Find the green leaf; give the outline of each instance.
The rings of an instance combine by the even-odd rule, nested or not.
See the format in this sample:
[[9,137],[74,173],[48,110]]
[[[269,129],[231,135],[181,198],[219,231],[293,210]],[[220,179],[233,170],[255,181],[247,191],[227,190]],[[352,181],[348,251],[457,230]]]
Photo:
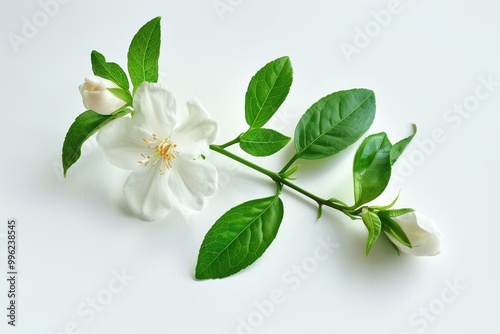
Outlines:
[[87,110],[76,118],[67,133],[63,144],[62,155],[62,160],[64,175],[66,177],[67,170],[80,158],[81,152],[81,148],[84,142],[100,129],[113,120],[120,116],[114,115],[101,115],[91,110]]
[[369,128],[374,120],[375,112],[375,98],[374,94],[371,90],[363,89],[355,89],[351,90],[336,92],[321,99],[309,108],[300,120],[296,128],[295,133],[296,158],[311,159],[319,159],[328,157],[337,154],[358,140]]
[[282,173],[279,173],[279,175],[285,179],[289,179],[292,180],[297,179],[290,176],[292,176],[296,173],[299,168],[299,165],[296,165],[287,171]]
[[250,82],[246,93],[245,102],[245,115],[246,121],[251,129],[263,127],[275,113],[287,97],[293,80],[293,71],[290,60],[287,56],[277,59],[267,64],[256,73]]
[[276,131],[271,129],[266,129],[260,128],[258,129],[251,129],[244,133],[240,138],[240,147],[246,152],[254,156],[268,156],[273,154],[285,147],[291,138],[284,135]]
[[109,91],[122,100],[126,102],[128,106],[132,105],[133,101],[133,98],[128,90],[125,90],[121,88],[108,88]]
[[345,207],[347,207],[347,204],[340,200],[335,198],[330,198],[329,201],[333,203],[339,204]]
[[399,192],[398,194],[394,200],[389,204],[384,206],[373,206],[369,207],[378,211],[384,211],[389,209],[393,207],[396,203],[399,198]]
[[406,234],[399,224],[387,215],[382,211],[379,211],[378,216],[382,223],[382,228],[384,232],[392,236],[402,244],[412,249],[411,243]]
[[144,82],[157,82],[159,69],[158,65],[158,61],[160,53],[161,35],[160,22],[162,17],[156,17],[143,26],[134,37],[129,48],[128,55],[128,69],[134,88],[134,93],[140,84]]
[[389,217],[396,217],[409,213],[414,212],[414,209],[408,208],[401,208],[403,209],[385,210],[384,209],[383,214]]
[[390,243],[393,248],[394,248],[398,255],[399,256],[401,252],[400,250],[394,243],[387,235],[387,234],[384,233],[383,235],[384,235],[386,240]]
[[219,218],[207,234],[201,246],[197,263],[195,277],[200,279],[223,278],[234,274],[255,262],[269,246],[276,236],[283,217],[283,204],[278,195],[246,202],[231,209]]
[[416,124],[413,124],[413,134],[406,138],[405,138],[398,142],[393,145],[390,156],[390,162],[392,166],[397,160],[414,137],[415,136],[417,132],[417,128]]
[[378,133],[365,138],[358,149],[355,155],[353,167],[354,185],[355,207],[369,202],[375,199],[384,191],[388,184],[390,179],[391,173],[390,154],[392,146],[385,133]]
[[98,76],[111,81],[115,83],[123,89],[128,91],[129,87],[129,82],[126,74],[122,68],[118,64],[110,62],[106,62],[105,56],[94,50],[91,54],[91,58],[92,68],[94,75]]
[[364,223],[368,230],[368,236],[366,246],[366,255],[368,255],[372,246],[378,238],[381,232],[381,228],[382,224],[377,214],[366,209],[362,209],[362,219]]
[[323,205],[321,204],[319,204],[318,209],[317,216],[317,220],[318,220],[322,217],[323,211]]

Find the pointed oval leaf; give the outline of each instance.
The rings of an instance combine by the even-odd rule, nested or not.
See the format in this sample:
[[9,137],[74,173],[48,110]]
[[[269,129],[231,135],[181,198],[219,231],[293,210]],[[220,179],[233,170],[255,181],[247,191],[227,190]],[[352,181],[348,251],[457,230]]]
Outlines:
[[390,179],[391,173],[390,154],[392,146],[385,133],[381,133],[368,136],[363,140],[355,155],[353,167],[354,185],[355,205],[358,206],[369,202],[378,197],[384,191],[388,184]]
[[101,115],[91,110],[87,110],[76,118],[67,133],[63,144],[62,155],[62,161],[64,176],[66,176],[67,170],[80,158],[81,152],[81,148],[84,142],[100,129],[107,124],[120,116],[116,115]]
[[286,56],[277,59],[267,64],[256,73],[250,82],[246,93],[245,102],[245,115],[246,121],[251,129],[262,127],[274,115],[286,98],[289,92],[293,79],[293,71],[290,59]]
[[368,236],[366,246],[366,255],[368,255],[373,245],[378,238],[381,232],[382,225],[381,221],[377,215],[377,214],[366,209],[363,209],[362,214],[362,219],[368,231]]
[[134,87],[134,93],[140,84],[144,82],[157,82],[159,69],[158,65],[158,61],[160,53],[161,35],[160,22],[162,17],[156,17],[143,26],[134,37],[129,48],[128,55],[128,71]]
[[337,154],[358,140],[369,128],[373,122],[375,115],[375,98],[374,94],[371,90],[363,89],[352,89],[354,90],[342,91],[331,94],[321,99],[309,108],[299,121],[295,131],[295,137],[296,157],[306,159],[319,159],[328,157]]
[[210,279],[227,277],[236,273],[254,263],[270,245],[276,236],[283,217],[283,204],[278,195],[246,202],[231,209],[219,218],[206,235],[200,249],[195,275],[196,279]]
[[416,124],[413,124],[413,134],[408,137],[405,138],[394,144],[392,150],[391,148],[390,161],[391,165],[392,165],[396,162],[399,157],[403,152],[407,146],[412,140],[416,134],[417,132],[417,128]]
[[288,171],[281,173],[280,174],[284,179],[288,179],[293,180],[297,178],[292,178],[292,177],[298,170],[300,166],[299,165],[295,165],[295,166],[288,170]]
[[110,62],[106,62],[105,56],[94,50],[91,54],[91,58],[92,68],[94,75],[98,76],[111,81],[118,85],[123,89],[128,91],[129,87],[129,82],[126,74],[122,68],[118,64]]
[[371,206],[371,208],[376,210],[379,211],[383,211],[388,210],[394,206],[399,198],[399,192],[398,194],[394,200],[389,204],[384,206]]
[[399,224],[387,215],[382,211],[378,213],[378,215],[382,223],[382,228],[385,233],[392,236],[402,244],[410,248],[412,248],[411,242],[404,231]]
[[399,256],[401,252],[399,248],[392,241],[387,235],[387,234],[384,233],[383,235],[384,235],[386,240],[387,240],[397,253],[398,255]]
[[399,209],[385,210],[384,209],[383,214],[389,217],[396,217],[409,213],[414,212],[414,209],[408,208],[403,208]]
[[122,100],[128,105],[131,106],[133,103],[133,99],[129,91],[121,88],[108,88],[108,92],[109,91]]
[[279,151],[287,145],[291,138],[284,135],[276,131],[271,129],[266,129],[261,128],[257,129],[251,129],[243,134],[240,138],[240,147],[246,152],[254,156],[258,157],[271,155]]

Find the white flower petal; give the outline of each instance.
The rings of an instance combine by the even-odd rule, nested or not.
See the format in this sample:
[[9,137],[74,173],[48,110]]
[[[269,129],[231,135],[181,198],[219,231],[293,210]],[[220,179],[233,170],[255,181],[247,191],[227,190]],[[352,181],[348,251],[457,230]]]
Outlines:
[[119,88],[116,84],[109,80],[96,76],[89,76],[85,78],[85,82],[79,87],[80,92],[82,96],[84,106],[88,109],[92,110],[100,114],[108,115],[123,107],[126,103],[108,90],[108,88]]
[[178,127],[175,128],[172,134],[172,141],[177,144],[179,152],[185,157],[194,159],[199,157],[202,153],[206,155],[209,151],[208,145],[212,143],[215,139],[217,134],[218,128],[217,122],[212,119],[211,118],[197,99],[191,99],[186,105],[181,116]]
[[177,158],[169,171],[171,173],[169,183],[170,188],[175,195],[178,203],[186,207],[195,210],[201,210],[204,205],[204,197],[214,194],[217,189],[217,185],[218,177],[216,168],[205,161],[201,160],[187,160],[183,158]]
[[135,111],[133,119],[135,125],[158,135],[163,138],[169,137],[176,123],[176,108],[175,95],[159,84],[143,82],[138,88],[135,94],[133,104]]
[[437,255],[441,253],[441,247],[442,235],[437,233],[432,233],[420,238],[418,244],[410,250],[408,254],[419,256],[433,256]]
[[439,254],[441,249],[441,245],[442,235],[437,224],[430,217],[418,212],[410,212],[400,216],[394,217],[393,220],[398,223],[405,232],[412,245],[412,249],[403,245],[392,236],[388,234],[387,235],[392,242],[403,252],[415,256],[433,256]]
[[160,175],[158,168],[151,166],[140,166],[134,170],[126,180],[123,191],[127,203],[132,212],[142,217],[143,219],[152,221],[162,218],[168,214],[172,208],[175,200],[168,186],[169,174]]
[[99,76],[94,75],[90,75],[90,76],[85,77],[85,81],[84,85],[85,85],[93,90],[103,91],[107,89],[108,88],[118,88],[119,86],[113,82],[107,79],[105,79]]
[[148,138],[152,135],[144,130],[135,126],[130,117],[124,117],[113,121],[100,130],[97,135],[97,142],[101,147],[108,161],[117,167],[130,170],[134,169],[139,165],[138,161],[143,159],[140,154],[153,155],[156,150],[148,148],[148,144],[143,141],[143,138]]
[[104,115],[109,115],[116,111],[125,105],[124,101],[120,99],[110,92],[102,92],[86,91],[86,90],[82,92],[83,103],[85,107],[89,110],[93,110],[97,113]]
[[[199,210],[203,209],[205,196],[212,195],[217,189],[217,170],[207,162],[193,159],[207,152],[217,133],[217,123],[211,119],[197,100],[188,101],[182,120],[176,129],[175,100],[174,94],[156,83],[142,83],[136,91],[133,104],[135,111],[134,117],[116,120],[102,129],[98,135],[98,141],[110,161],[117,166],[134,170],[126,181],[123,190],[126,201],[132,212],[148,220],[155,220],[167,215],[175,203],[190,209]],[[144,165],[138,166],[140,160]]]

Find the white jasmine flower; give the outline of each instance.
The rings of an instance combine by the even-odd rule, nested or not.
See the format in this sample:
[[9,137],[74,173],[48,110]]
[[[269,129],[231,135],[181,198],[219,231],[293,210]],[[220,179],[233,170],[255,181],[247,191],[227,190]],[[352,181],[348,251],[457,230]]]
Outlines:
[[109,80],[96,76],[89,76],[85,78],[85,82],[79,87],[80,92],[82,96],[84,106],[89,109],[103,115],[108,115],[116,111],[125,105],[126,103],[107,89],[110,88],[119,88],[116,84]]
[[216,122],[212,120],[197,99],[193,99],[188,102],[178,120],[176,116],[176,106],[174,94],[158,84],[144,83],[139,86],[134,97],[133,106],[135,110],[134,116],[121,118],[112,122],[98,133],[97,140],[109,161],[117,167],[133,170],[124,185],[124,195],[127,203],[132,211],[147,220],[156,220],[166,216],[175,204],[195,210],[202,210],[205,197],[213,194],[217,189],[217,170],[201,157],[209,152],[209,144],[215,140],[218,127]]
[[399,224],[406,234],[412,245],[411,249],[402,244],[392,236],[388,234],[387,235],[392,242],[403,252],[411,255],[420,256],[431,256],[438,255],[441,250],[441,245],[442,235],[436,223],[432,219],[421,213],[415,212],[410,212],[396,217],[392,217],[393,220]]

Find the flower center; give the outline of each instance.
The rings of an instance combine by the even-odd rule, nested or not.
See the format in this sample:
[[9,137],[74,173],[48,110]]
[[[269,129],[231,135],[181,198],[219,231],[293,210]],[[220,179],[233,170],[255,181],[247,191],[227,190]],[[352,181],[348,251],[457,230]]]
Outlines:
[[158,164],[160,164],[159,168],[160,176],[164,174],[166,169],[172,168],[172,160],[176,158],[175,153],[175,149],[177,145],[172,143],[170,137],[163,139],[159,138],[156,134],[152,134],[151,139],[143,138],[143,140],[147,145],[148,149],[154,149],[155,153],[151,156],[152,155],[140,154],[143,159],[138,161],[138,163],[147,167],[150,163],[154,168]]

